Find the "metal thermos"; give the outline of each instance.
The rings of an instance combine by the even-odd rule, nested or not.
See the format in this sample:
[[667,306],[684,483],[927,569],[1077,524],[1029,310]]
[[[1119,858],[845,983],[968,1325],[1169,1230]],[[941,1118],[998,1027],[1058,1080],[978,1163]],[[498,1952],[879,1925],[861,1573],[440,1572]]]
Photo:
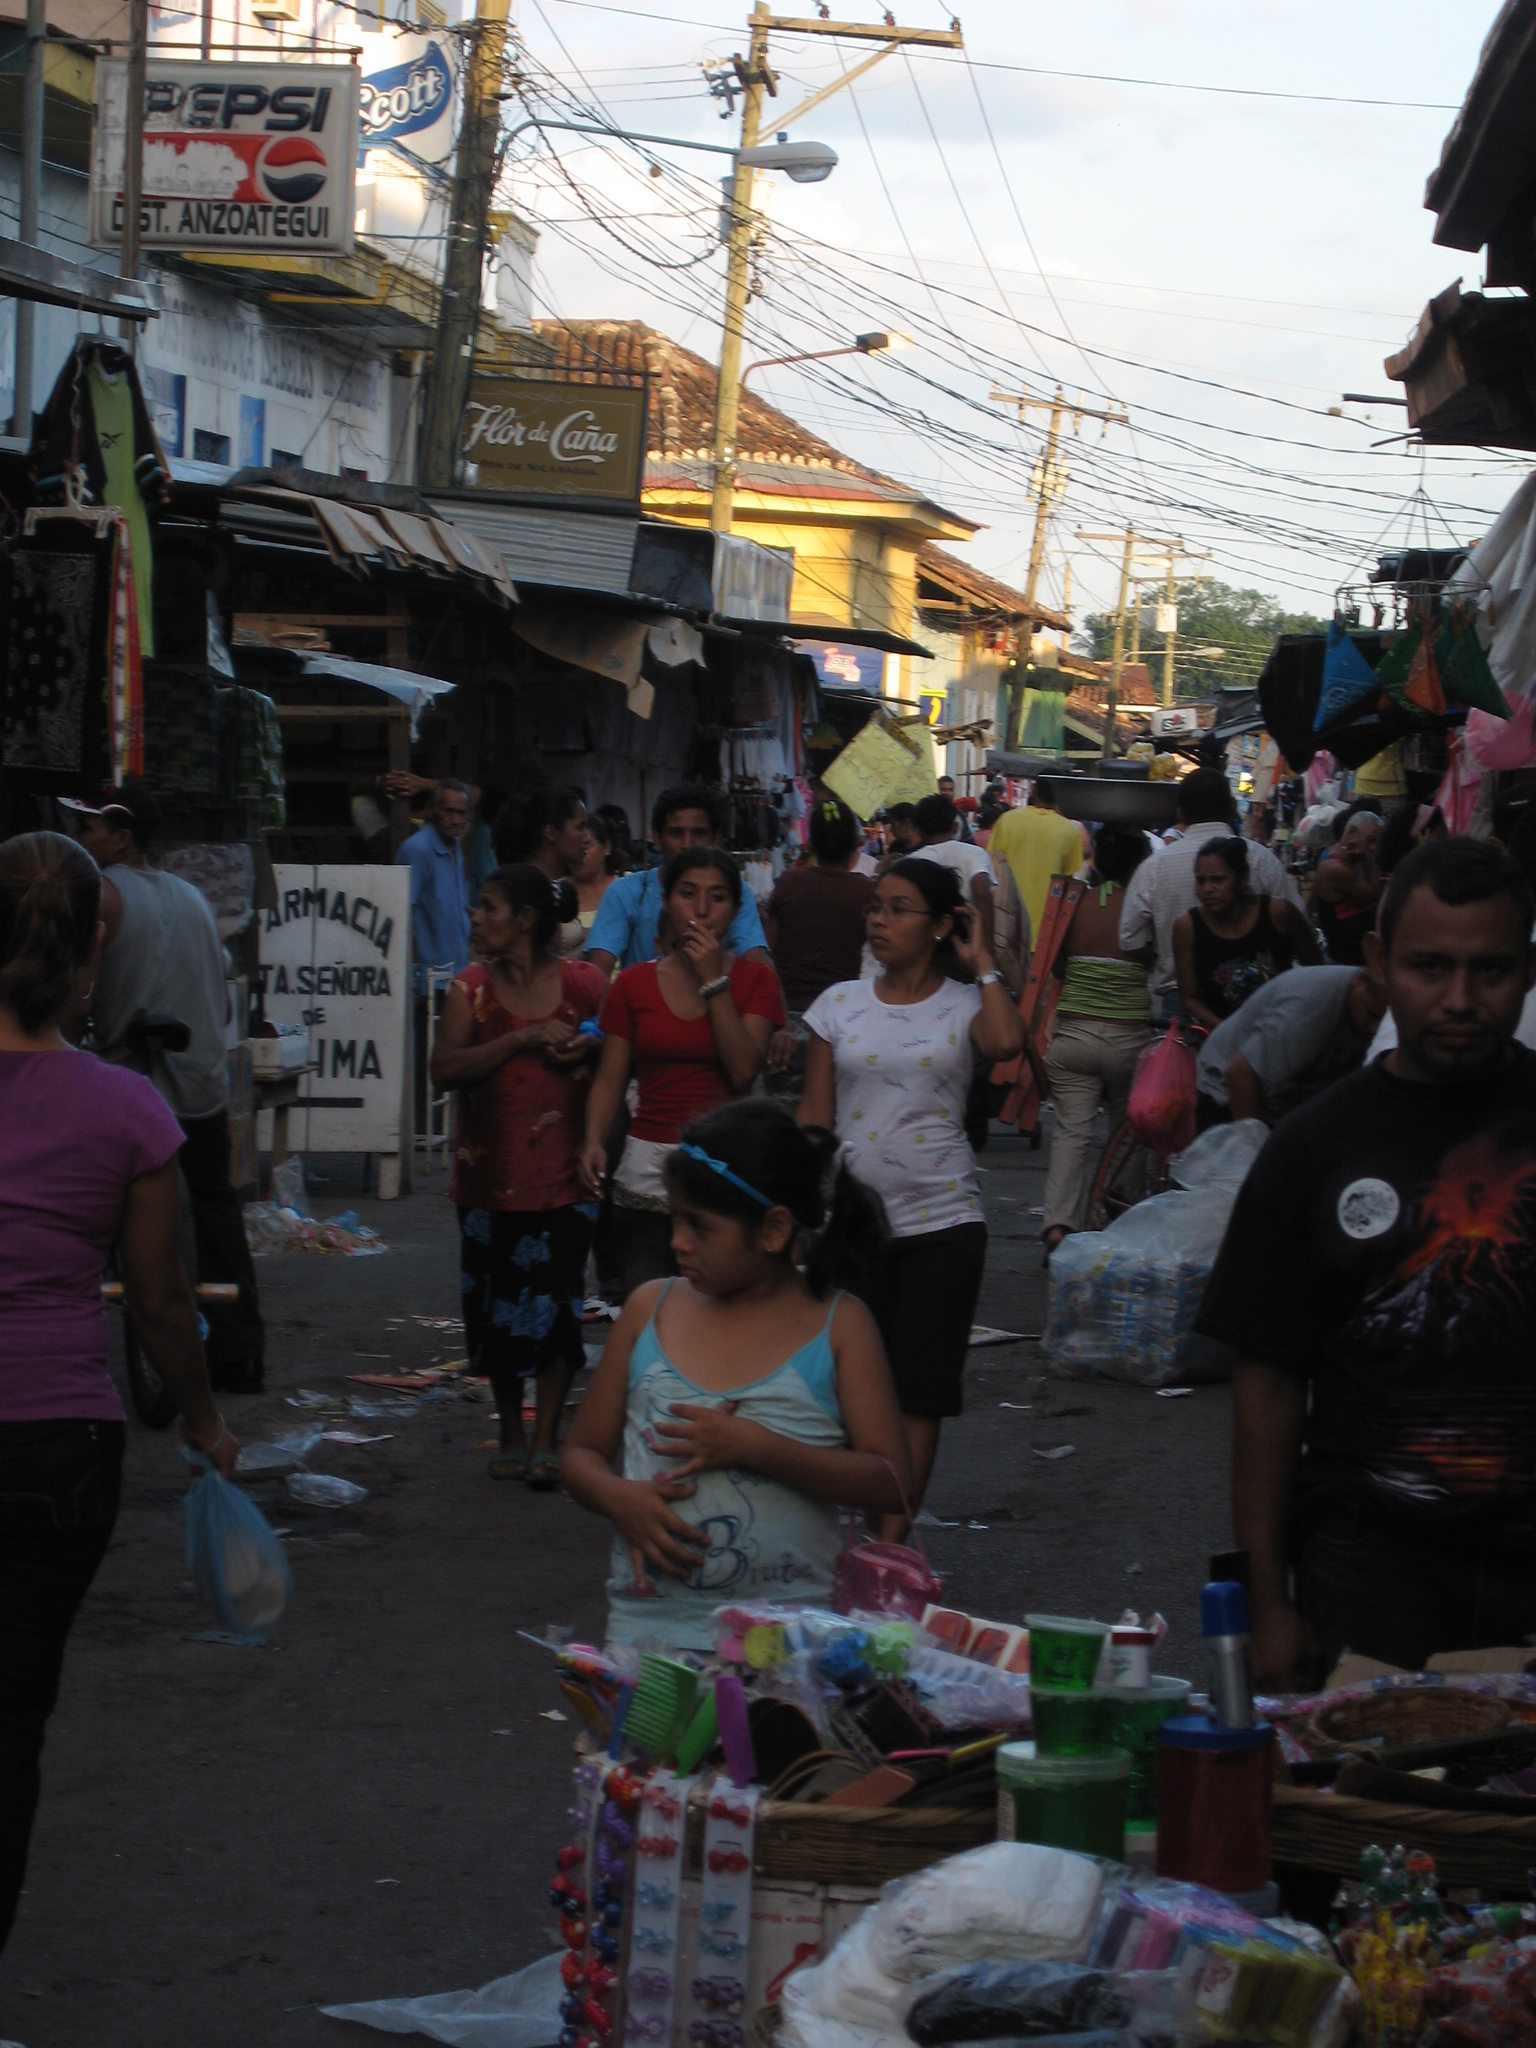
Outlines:
[[1202,1631],[1210,1661],[1212,1702],[1220,1726],[1236,1729],[1253,1728],[1254,1717],[1249,1659],[1250,1628],[1247,1589],[1237,1580],[1212,1581],[1203,1588],[1201,1598]]

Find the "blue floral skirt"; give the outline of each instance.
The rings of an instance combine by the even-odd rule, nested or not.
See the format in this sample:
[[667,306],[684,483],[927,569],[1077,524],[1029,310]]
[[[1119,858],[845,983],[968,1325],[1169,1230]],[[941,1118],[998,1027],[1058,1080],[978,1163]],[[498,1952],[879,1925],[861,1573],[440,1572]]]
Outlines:
[[586,1263],[597,1211],[594,1205],[584,1203],[533,1212],[512,1212],[460,1207],[462,1297],[467,1349],[472,1369],[494,1380],[539,1373],[561,1358],[580,1361],[583,1355],[580,1319]]

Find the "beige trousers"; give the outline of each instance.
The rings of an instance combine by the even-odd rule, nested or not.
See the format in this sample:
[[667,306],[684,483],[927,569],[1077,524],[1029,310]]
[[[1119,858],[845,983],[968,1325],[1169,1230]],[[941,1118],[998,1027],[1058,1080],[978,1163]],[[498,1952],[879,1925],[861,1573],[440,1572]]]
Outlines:
[[1124,1118],[1137,1059],[1155,1035],[1151,1024],[1070,1016],[1058,1019],[1045,1063],[1052,1086],[1055,1116],[1044,1205],[1043,1231],[1058,1227],[1076,1231],[1084,1226],[1090,1190],[1095,1116],[1101,1104],[1106,1108],[1111,1133]]

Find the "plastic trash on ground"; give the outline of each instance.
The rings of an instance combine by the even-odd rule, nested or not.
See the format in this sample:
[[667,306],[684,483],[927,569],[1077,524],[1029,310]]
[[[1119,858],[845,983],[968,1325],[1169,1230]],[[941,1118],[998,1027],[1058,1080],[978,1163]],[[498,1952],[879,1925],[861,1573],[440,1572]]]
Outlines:
[[354,1210],[331,1219],[318,1220],[292,1206],[284,1206],[275,1200],[246,1204],[242,1212],[247,1244],[253,1255],[296,1250],[345,1253],[354,1256],[371,1256],[383,1253],[388,1248],[373,1229],[361,1224]]
[[305,1472],[289,1473],[287,1485],[290,1496],[305,1505],[322,1508],[346,1508],[360,1505],[368,1496],[368,1489],[338,1476]]
[[291,1572],[279,1541],[259,1509],[244,1494],[203,1460],[197,1460],[205,1469],[187,1497],[187,1564],[198,1592],[237,1641],[254,1644],[265,1641],[283,1613],[292,1590]]
[[565,1993],[559,1974],[560,1956],[550,1955],[521,1970],[487,1984],[477,1991],[459,1991],[322,2007],[323,2015],[394,2035],[418,2035],[459,2048],[553,2048],[564,2025],[559,2008]]
[[1229,1377],[1230,1361],[1224,1351],[1194,1338],[1193,1326],[1239,1190],[1269,1131],[1260,1121],[1246,1120],[1204,1133],[1173,1165],[1176,1189],[1134,1206],[1103,1232],[1083,1232],[1066,1237],[1051,1256],[1048,1317],[1041,1348],[1051,1370],[1061,1376],[1116,1379],[1150,1387]]
[[318,1428],[290,1431],[266,1441],[248,1442],[242,1445],[238,1469],[242,1477],[285,1473],[304,1463],[322,1441],[322,1433]]

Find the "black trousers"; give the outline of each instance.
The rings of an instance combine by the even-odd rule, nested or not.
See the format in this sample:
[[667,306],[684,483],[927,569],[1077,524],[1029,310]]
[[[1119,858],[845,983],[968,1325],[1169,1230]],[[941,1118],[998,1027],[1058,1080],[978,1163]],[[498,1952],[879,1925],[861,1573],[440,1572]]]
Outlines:
[[1375,1514],[1366,1502],[1338,1501],[1318,1506],[1299,1542],[1296,1564],[1296,1605],[1320,1638],[1324,1676],[1346,1649],[1411,1670],[1419,1670],[1436,1653],[1522,1644],[1536,1628],[1536,1542],[1528,1533],[1517,1540],[1471,1529],[1421,1531]]
[[179,1119],[185,1140],[178,1159],[189,1194],[196,1240],[198,1280],[204,1283],[236,1283],[240,1291],[237,1303],[203,1305],[210,1330],[206,1350],[210,1366],[219,1367],[246,1360],[262,1363],[265,1339],[253,1264],[245,1235],[240,1203],[229,1179],[229,1123],[227,1110],[221,1109],[208,1117]]
[[40,1790],[40,1760],[46,1724],[56,1705],[66,1641],[80,1604],[102,1560],[118,1513],[125,1430],[121,1423],[63,1420],[0,1424],[0,1949],[4,1946],[15,1917]]

